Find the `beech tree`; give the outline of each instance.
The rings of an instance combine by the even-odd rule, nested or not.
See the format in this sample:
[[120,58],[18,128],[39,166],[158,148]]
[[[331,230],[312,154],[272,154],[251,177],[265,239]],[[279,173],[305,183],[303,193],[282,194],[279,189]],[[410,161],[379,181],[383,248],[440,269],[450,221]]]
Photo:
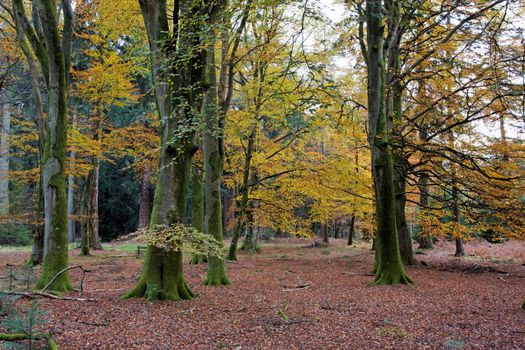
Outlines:
[[[43,252],[44,261],[42,274],[37,286],[41,288],[48,284],[57,274],[67,267],[68,261],[67,248],[67,201],[65,180],[67,125],[67,84],[66,80],[72,31],[73,13],[71,4],[66,0],[61,1],[60,8],[64,15],[64,29],[60,33],[57,12],[57,3],[53,0],[33,1],[33,25],[29,21],[22,0],[14,0],[13,5],[15,16],[20,22],[20,26],[28,39],[39,62],[45,78],[48,96],[47,101],[46,130],[42,160],[41,174],[44,199],[44,216],[45,222]],[[71,288],[67,273],[61,273],[49,286],[50,290],[63,291]]]
[[[191,0],[178,3],[174,9],[173,28],[169,25],[167,1],[163,0],[140,0],[140,6],[147,32],[151,55],[151,68],[160,123],[161,146],[159,161],[159,173],[156,185],[150,224],[152,230],[158,225],[189,224],[187,211],[192,155],[196,150],[193,141],[195,118],[200,107],[200,98],[197,92],[202,74],[202,62],[197,49],[199,42],[196,19],[200,12],[200,7]],[[181,251],[167,251],[149,244],[146,251],[142,273],[137,285],[134,289],[124,295],[124,297],[144,297],[149,300],[162,299],[178,300],[183,299],[191,299],[194,295],[184,279]]]
[[372,157],[372,169],[376,207],[376,216],[377,230],[376,237],[375,284],[395,284],[399,283],[410,284],[411,280],[406,273],[400,255],[397,234],[394,178],[394,161],[390,144],[391,136],[391,127],[387,120],[385,100],[386,86],[386,66],[384,53],[392,43],[384,38],[383,12],[383,2],[379,0],[366,0],[367,44],[366,52],[368,72],[368,111],[369,141]]

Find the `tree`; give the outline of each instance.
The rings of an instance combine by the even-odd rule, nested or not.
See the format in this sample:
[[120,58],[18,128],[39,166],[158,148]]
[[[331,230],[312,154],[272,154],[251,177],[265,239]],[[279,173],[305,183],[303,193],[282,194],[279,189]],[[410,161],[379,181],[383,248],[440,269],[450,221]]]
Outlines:
[[[191,1],[183,1],[174,11],[174,25],[172,33],[169,26],[166,0],[141,0],[140,5],[148,36],[151,54],[151,63],[153,82],[161,127],[161,146],[159,164],[159,173],[155,191],[150,227],[152,229],[159,225],[169,225],[189,222],[187,211],[191,165],[191,159],[195,149],[193,142],[195,109],[200,107],[199,99],[195,92],[199,88],[198,83],[202,73],[200,59],[194,49],[198,43],[198,35],[195,16],[199,13],[199,6]],[[124,297],[144,297],[149,300],[164,299],[176,300],[193,298],[193,293],[183,278],[182,251],[165,251],[149,244],[146,253],[142,273],[137,285],[134,289],[124,295]]]
[[33,9],[34,18],[38,21],[31,26],[26,14],[22,0],[14,0],[13,4],[15,13],[20,22],[25,34],[29,39],[43,71],[47,87],[48,98],[47,105],[46,128],[41,174],[43,180],[45,229],[44,236],[44,261],[42,274],[37,286],[41,288],[53,280],[49,289],[59,291],[64,291],[71,288],[67,273],[61,273],[57,278],[53,278],[68,265],[67,245],[67,201],[65,181],[67,126],[67,84],[66,80],[73,19],[73,11],[70,3],[66,0],[62,1],[61,6],[64,16],[64,29],[60,35],[56,2],[52,0],[41,0],[37,7]]
[[395,284],[399,283],[410,284],[411,280],[406,274],[400,255],[397,235],[394,178],[394,164],[390,142],[391,131],[387,121],[385,106],[385,95],[386,83],[385,60],[383,52],[388,50],[389,42],[384,40],[383,13],[382,0],[366,0],[367,35],[368,98],[368,111],[369,141],[372,158],[372,169],[376,207],[376,218],[377,226],[376,241],[375,284]]

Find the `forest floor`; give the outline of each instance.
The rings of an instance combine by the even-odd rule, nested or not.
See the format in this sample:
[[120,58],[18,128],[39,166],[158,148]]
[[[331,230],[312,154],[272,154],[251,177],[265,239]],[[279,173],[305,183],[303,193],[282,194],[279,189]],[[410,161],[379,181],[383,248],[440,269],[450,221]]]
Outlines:
[[[84,292],[70,292],[68,297],[95,298],[96,302],[41,299],[41,306],[46,311],[44,331],[52,332],[61,349],[351,349],[525,349],[525,312],[519,308],[525,296],[525,242],[512,242],[496,245],[470,241],[466,246],[467,258],[452,258],[453,246],[450,242],[439,242],[435,250],[416,253],[418,265],[409,267],[408,272],[415,285],[375,286],[370,271],[374,259],[368,243],[361,242],[348,248],[342,240],[332,240],[329,247],[307,247],[312,242],[296,239],[283,239],[262,244],[261,251],[254,255],[239,254],[239,262],[228,262],[228,273],[233,285],[221,287],[202,286],[206,273],[206,267],[185,264],[185,277],[198,296],[191,301],[150,303],[142,299],[120,300],[119,296],[134,286],[139,276],[143,258],[137,256],[132,243],[116,245],[91,257],[78,257],[78,250],[71,250],[70,264],[78,264],[89,270],[84,281]],[[6,263],[20,263],[28,257],[28,252],[0,252],[0,274],[5,273]],[[79,283],[80,271],[71,270],[72,281]]]

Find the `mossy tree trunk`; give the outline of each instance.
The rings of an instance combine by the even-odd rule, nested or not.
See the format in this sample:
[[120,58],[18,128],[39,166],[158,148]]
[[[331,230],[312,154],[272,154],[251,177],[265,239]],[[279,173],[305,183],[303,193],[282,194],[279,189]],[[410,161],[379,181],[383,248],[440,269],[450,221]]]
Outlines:
[[[161,148],[159,160],[159,175],[156,185],[150,224],[150,228],[154,228],[158,225],[170,225],[178,223],[190,223],[187,212],[192,156],[195,150],[193,144],[194,130],[184,128],[192,122],[193,109],[197,104],[195,94],[195,77],[200,77],[198,57],[192,53],[194,32],[193,15],[200,10],[189,1],[181,1],[178,8],[174,11],[174,33],[170,35],[166,0],[139,0],[147,31],[151,55],[153,81],[158,111],[161,123]],[[144,297],[149,300],[167,299],[172,300],[192,299],[193,295],[183,276],[182,252],[178,251],[167,252],[153,246],[148,246],[141,275],[136,287],[122,297]],[[176,43],[169,40],[179,40]]]
[[[61,38],[58,23],[55,0],[41,0],[38,16],[42,26],[47,58],[48,87],[47,91],[48,95],[45,142],[42,163],[42,171],[44,202],[44,259],[42,273],[36,287],[41,288],[53,279],[57,273],[67,267],[68,263],[67,228],[67,204],[65,171],[66,165],[67,115],[67,103],[66,60],[69,55],[64,51],[63,46],[71,39],[64,36],[69,32],[69,28],[65,28],[63,37]],[[68,274],[62,272],[54,281],[48,289],[56,291],[65,291],[71,289]],[[14,4],[19,12],[19,18],[25,17],[22,4]],[[26,30],[26,35],[31,35]]]
[[[197,166],[193,166],[192,177],[192,226],[200,232],[204,232],[204,204],[203,181],[203,173]],[[207,262],[207,256],[197,254],[193,254],[190,263],[193,264],[201,264]]]
[[372,157],[372,172],[374,183],[377,228],[376,239],[376,253],[375,284],[392,284],[403,283],[410,284],[411,280],[406,274],[400,255],[397,235],[394,178],[394,164],[390,144],[390,132],[385,111],[385,92],[386,84],[384,50],[384,32],[381,0],[367,0],[366,4],[367,24],[367,35],[368,93],[368,107],[369,141]]
[[404,88],[399,78],[400,72],[400,65],[399,61],[400,49],[400,42],[405,30],[400,15],[398,6],[395,2],[391,2],[388,6],[388,32],[384,47],[385,51],[387,64],[386,73],[386,102],[385,106],[386,112],[387,127],[391,132],[390,141],[396,145],[392,150],[392,154],[394,162],[394,181],[396,208],[396,222],[401,258],[405,265],[413,265],[415,261],[413,253],[411,236],[408,227],[406,216],[406,181],[410,168],[408,157],[403,148],[403,135],[402,128],[404,124],[402,106],[402,96]]
[[[205,181],[205,232],[216,238],[219,242],[223,243],[221,197],[221,183],[223,171],[224,157],[223,140],[224,134],[223,122],[218,107],[218,89],[216,73],[215,48],[216,35],[214,26],[217,22],[221,7],[219,2],[211,1],[208,19],[208,26],[210,30],[206,32],[207,45],[203,53],[204,61],[202,115],[204,122],[203,142]],[[221,285],[230,283],[227,276],[225,260],[221,257],[213,257],[209,255],[207,277],[204,283],[208,285]]]

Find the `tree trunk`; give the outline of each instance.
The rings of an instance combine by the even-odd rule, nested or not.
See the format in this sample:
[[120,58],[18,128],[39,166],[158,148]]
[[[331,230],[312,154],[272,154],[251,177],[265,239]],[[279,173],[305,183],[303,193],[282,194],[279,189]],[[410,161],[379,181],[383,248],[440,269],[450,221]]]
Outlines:
[[377,221],[375,284],[394,284],[401,283],[410,284],[411,280],[406,274],[400,255],[397,236],[394,179],[394,167],[392,153],[389,144],[390,131],[387,124],[385,109],[385,63],[383,53],[384,36],[382,13],[382,0],[367,0],[367,4],[368,78],[368,105],[369,141],[372,157],[372,173],[373,177],[376,203],[376,223]]
[[100,162],[100,158],[96,157],[93,163],[93,167],[88,174],[87,185],[87,234],[89,237],[89,247],[94,250],[103,250],[99,236],[99,223],[98,206],[99,184]]
[[257,251],[257,246],[256,237],[254,233],[253,225],[254,227],[253,208],[250,204],[246,211],[246,235],[242,245],[241,250],[248,252],[253,253]]
[[243,228],[246,227],[245,221],[248,202],[250,174],[251,162],[253,155],[257,129],[257,124],[254,124],[252,131],[250,133],[245,154],[246,155],[243,173],[243,182],[241,188],[241,198],[238,202],[236,216],[236,222],[232,239],[229,249],[228,260],[237,261],[236,253],[238,241]]
[[49,289],[56,291],[63,291],[71,289],[68,274],[63,272],[56,278],[57,273],[68,267],[67,222],[67,203],[65,170],[66,166],[67,130],[67,102],[66,67],[63,48],[57,23],[55,1],[51,0],[41,0],[41,6],[39,16],[43,25],[48,61],[49,72],[48,89],[48,107],[46,123],[45,147],[43,157],[43,167],[44,215],[45,220],[44,243],[44,260],[42,273],[36,287],[42,288],[54,279]]
[[355,225],[355,215],[352,215],[351,220],[349,226],[349,231],[347,245],[349,246],[353,245],[353,240]]
[[[428,207],[428,197],[429,199],[428,192],[428,175],[426,172],[422,172],[419,178],[420,202],[420,207],[423,209]],[[421,232],[419,236],[420,240],[419,249],[430,249],[433,247],[432,238],[428,233]]]
[[323,223],[322,226],[323,242],[327,244],[328,246],[329,242],[328,226],[326,223]]
[[[201,170],[195,166],[193,166],[192,181],[192,226],[200,232],[204,232],[204,204],[203,181],[203,175]],[[202,255],[194,254],[189,262],[192,264],[201,264],[207,262],[207,256]]]
[[[184,21],[184,27],[175,22],[174,35],[170,38],[166,0],[141,0],[139,1],[147,32],[151,55],[152,73],[158,112],[161,123],[161,149],[159,159],[159,175],[156,185],[150,224],[150,228],[154,229],[157,225],[170,225],[178,223],[189,223],[187,210],[194,132],[181,133],[179,129],[190,123],[191,115],[189,109],[194,107],[194,79],[198,65],[193,58],[183,62],[171,58],[174,62],[167,61],[176,54],[175,50],[185,51],[193,49],[193,42],[189,38],[194,26],[188,24],[194,11],[186,1],[182,1],[174,20]],[[166,252],[153,246],[148,246],[141,275],[136,287],[124,295],[123,298],[144,297],[149,300],[164,299],[177,300],[193,298],[193,294],[183,277],[182,252],[178,251]],[[179,40],[178,45],[160,45],[165,40],[173,40],[175,36]],[[180,100],[186,101],[188,105],[180,106]],[[173,69],[164,69],[167,63]]]
[[152,198],[150,178],[151,176],[149,167],[145,167],[147,168],[143,169],[142,176],[140,182],[140,191],[139,208],[139,212],[138,229],[144,229],[148,227],[150,220],[151,216]]
[[[70,168],[71,172],[68,177],[68,188],[67,197],[68,201],[67,205],[68,225],[68,242],[74,242],[75,236],[75,230],[76,224],[74,218],[73,220],[75,201],[74,203],[75,189],[75,178],[72,172],[73,172],[75,166],[76,154],[73,150],[70,154],[71,160]],[[76,118],[73,114],[72,123],[74,129],[76,126]]]
[[[458,190],[457,185],[453,184],[452,193],[453,216],[453,220],[456,224],[460,225],[460,214],[458,202]],[[461,257],[465,256],[465,253],[463,241],[462,237],[456,235],[455,240],[455,252],[454,256],[457,257]]]
[[0,113],[2,117],[2,123],[0,133],[0,215],[4,215],[9,214],[10,209],[9,192],[9,161],[10,139],[10,122],[11,118],[10,105],[9,105],[7,93],[3,93],[0,97]]
[[[215,35],[212,28],[208,34],[209,41],[204,53],[204,76],[203,89],[202,114],[205,125],[203,139],[205,178],[205,232],[216,238],[219,242],[223,242],[222,231],[221,186],[224,158],[224,151],[221,146],[224,132],[220,118],[217,101],[218,95],[215,62]],[[230,283],[227,277],[225,260],[220,257],[214,257],[210,256],[208,259],[208,270],[205,285],[221,285]],[[216,23],[219,12],[219,7],[214,4],[208,19],[208,24],[212,26]]]
[[[75,236],[75,226],[76,224],[73,218],[74,213],[74,209],[75,179],[71,173],[68,177],[68,190],[67,194],[68,200],[67,206],[68,220],[68,242],[74,242]],[[75,152],[71,152],[72,163],[73,162],[76,155]],[[73,167],[73,164],[70,166]]]
[[405,265],[414,265],[415,261],[413,253],[412,242],[411,236],[408,227],[405,210],[406,206],[406,191],[405,187],[406,185],[404,175],[399,173],[403,170],[398,170],[396,173],[395,187],[396,185],[396,223],[398,234],[398,240],[400,249],[401,259]]

